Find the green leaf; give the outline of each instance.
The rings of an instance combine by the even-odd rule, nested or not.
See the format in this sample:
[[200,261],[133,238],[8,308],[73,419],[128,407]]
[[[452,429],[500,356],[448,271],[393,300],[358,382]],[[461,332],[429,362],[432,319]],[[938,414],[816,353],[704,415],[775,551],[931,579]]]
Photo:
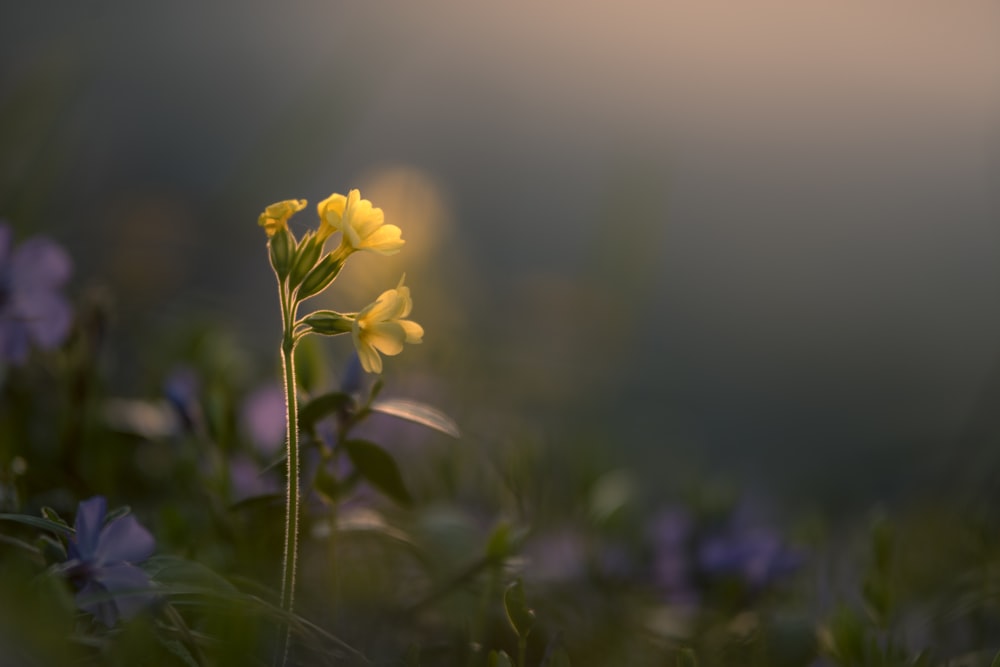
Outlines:
[[519,637],[524,638],[530,633],[535,621],[535,612],[527,606],[522,580],[518,579],[508,586],[504,594],[504,607],[509,622],[513,630]]
[[326,417],[352,405],[354,401],[350,395],[342,392],[331,392],[314,398],[299,409],[299,428],[303,431],[313,432],[317,423]]
[[8,514],[4,513],[0,515],[0,520],[11,521],[56,533],[60,535],[71,536],[75,534],[75,530],[71,527],[63,523],[40,517],[30,515],[16,514]]
[[511,552],[511,528],[509,524],[505,522],[501,522],[493,531],[489,537],[486,546],[486,557],[495,560],[502,560]]
[[455,438],[460,438],[460,433],[458,426],[452,419],[436,408],[420,402],[408,399],[381,399],[373,402],[370,406],[371,410],[413,422],[433,429]]
[[158,639],[162,646],[171,654],[176,657],[185,665],[189,667],[200,667],[198,662],[183,643],[175,639],[169,639],[158,635]]
[[314,480],[314,489],[332,503],[337,502],[351,486],[346,480],[343,482],[338,479],[327,471],[323,465],[321,464],[316,473]]
[[67,558],[67,554],[66,549],[61,540],[55,539],[46,534],[42,534],[37,539],[38,549],[41,552],[47,563],[63,563]]
[[1000,652],[998,652],[991,663],[991,667],[1000,667]]
[[168,594],[174,593],[174,587],[182,590],[186,587],[199,586],[207,590],[214,590],[220,593],[237,593],[236,587],[225,578],[206,566],[180,557],[162,555],[151,557],[140,566],[157,584],[162,591]]
[[53,508],[46,506],[41,508],[41,513],[44,518],[68,527],[69,525]]
[[523,527],[514,528],[508,523],[502,520],[494,529],[487,540],[485,551],[486,558],[501,561],[515,553],[527,535],[527,530]]
[[349,440],[343,444],[356,470],[371,484],[391,498],[403,505],[408,505],[412,503],[412,498],[406,488],[399,470],[394,458],[381,447],[371,442],[362,440]]
[[489,655],[488,662],[489,667],[513,667],[513,663],[507,653],[501,650],[502,651],[491,651]]

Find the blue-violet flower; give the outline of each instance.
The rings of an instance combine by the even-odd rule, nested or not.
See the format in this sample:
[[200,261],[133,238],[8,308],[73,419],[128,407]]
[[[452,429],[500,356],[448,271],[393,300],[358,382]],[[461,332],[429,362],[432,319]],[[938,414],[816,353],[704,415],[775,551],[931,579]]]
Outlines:
[[0,363],[21,364],[26,362],[31,342],[43,349],[51,349],[60,345],[67,338],[72,320],[72,308],[60,291],[72,272],[71,260],[62,247],[46,237],[31,237],[13,249],[12,231],[7,224],[0,223]]
[[106,522],[106,499],[101,495],[79,502],[75,523],[75,536],[69,540],[68,551],[67,573],[78,589],[76,600],[79,607],[95,616],[100,622],[109,627],[113,626],[119,618],[131,618],[154,598],[153,593],[143,593],[153,587],[150,577],[136,565],[147,559],[152,554],[155,544],[153,536],[130,514]]

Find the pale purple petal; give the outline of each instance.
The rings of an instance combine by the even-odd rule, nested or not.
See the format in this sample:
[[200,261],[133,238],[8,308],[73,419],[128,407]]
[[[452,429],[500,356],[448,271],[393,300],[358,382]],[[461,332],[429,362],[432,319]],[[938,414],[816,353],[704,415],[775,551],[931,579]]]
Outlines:
[[103,565],[108,563],[129,562],[134,563],[141,562],[151,555],[155,547],[155,540],[149,531],[141,525],[133,515],[126,515],[107,524],[101,532],[95,555],[98,564]]
[[95,496],[79,503],[75,523],[75,543],[76,557],[86,561],[94,558],[97,552],[99,543],[106,514],[106,499],[102,496]]
[[280,450],[285,441],[287,428],[285,399],[283,390],[278,385],[269,385],[255,390],[246,400],[243,407],[243,420],[251,440],[257,450],[266,455],[274,455]]
[[237,502],[251,497],[280,492],[281,488],[277,480],[272,475],[262,474],[256,463],[246,456],[240,456],[233,459],[230,463],[230,477],[233,500]]
[[129,619],[154,600],[156,596],[152,591],[153,586],[150,577],[141,569],[127,563],[122,563],[101,568],[94,575],[94,581],[114,596],[114,602],[122,618]]
[[0,359],[13,364],[22,364],[28,359],[29,345],[29,335],[28,330],[24,323],[11,317],[7,314],[0,313]]
[[352,353],[349,360],[341,382],[341,391],[348,394],[353,394],[357,393],[361,390],[363,379],[363,370],[361,366],[360,359],[356,353]]
[[654,545],[659,548],[677,547],[686,543],[692,533],[693,521],[688,513],[680,509],[667,509],[655,516],[649,525],[647,531]]
[[118,609],[105,588],[90,579],[75,597],[76,604],[81,609],[92,614],[100,622],[107,627],[114,626],[118,618]]
[[21,243],[14,251],[11,257],[12,287],[15,292],[26,290],[48,289],[52,290],[62,286],[68,279],[72,271],[72,263],[68,254],[56,242],[44,237],[32,237]]
[[19,293],[14,295],[14,307],[17,316],[22,321],[36,343],[43,349],[50,349],[59,345],[67,338],[72,322],[72,309],[69,302],[57,292],[47,291],[37,291],[30,294]]

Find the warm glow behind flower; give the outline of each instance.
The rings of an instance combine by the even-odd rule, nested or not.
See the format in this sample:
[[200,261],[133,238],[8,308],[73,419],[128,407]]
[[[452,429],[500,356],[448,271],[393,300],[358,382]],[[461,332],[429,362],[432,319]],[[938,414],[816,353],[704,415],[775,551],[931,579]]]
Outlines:
[[339,194],[333,194],[318,205],[318,212],[322,223],[317,235],[323,240],[338,230],[342,235],[341,245],[356,250],[367,250],[385,255],[396,254],[405,242],[401,237],[401,230],[397,226],[384,224],[384,214],[381,208],[373,207],[369,200],[360,198],[359,190],[353,188],[346,197]]
[[418,324],[410,320],[404,319],[410,313],[412,305],[409,289],[404,284],[405,275],[397,287],[384,292],[371,304],[358,313],[353,324],[352,334],[362,366],[367,373],[380,373],[382,369],[382,362],[378,352],[391,356],[397,355],[402,351],[404,342],[413,344],[422,342],[423,328]]
[[287,222],[290,217],[299,211],[303,210],[307,204],[307,200],[286,200],[269,205],[259,217],[258,224],[265,228],[268,237],[272,237],[278,230],[287,230]]

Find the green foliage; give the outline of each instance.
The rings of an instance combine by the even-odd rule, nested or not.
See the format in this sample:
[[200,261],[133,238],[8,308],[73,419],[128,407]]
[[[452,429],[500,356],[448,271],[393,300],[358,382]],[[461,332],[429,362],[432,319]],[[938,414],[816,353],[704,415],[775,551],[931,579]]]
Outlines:
[[363,440],[348,440],[343,443],[345,450],[356,469],[364,478],[385,494],[402,505],[412,505],[413,499],[407,489],[395,460],[387,451],[374,443]]
[[535,625],[535,612],[527,606],[523,583],[520,579],[509,584],[504,594],[504,607],[510,626],[518,637],[523,638],[527,637]]

